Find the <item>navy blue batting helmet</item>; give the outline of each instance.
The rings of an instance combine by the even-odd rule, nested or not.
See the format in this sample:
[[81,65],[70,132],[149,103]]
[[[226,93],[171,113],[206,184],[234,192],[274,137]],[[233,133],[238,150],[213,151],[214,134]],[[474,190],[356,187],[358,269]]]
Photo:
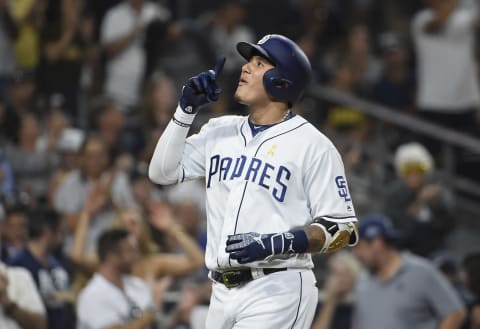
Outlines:
[[298,100],[302,95],[310,81],[312,75],[310,62],[305,54],[296,43],[284,36],[275,34],[265,36],[255,44],[240,41],[237,45],[237,50],[245,59],[249,60],[253,56],[258,55],[266,58],[276,66],[273,69],[269,70],[264,74],[263,81],[264,86],[268,94],[275,99],[287,101],[290,106]]

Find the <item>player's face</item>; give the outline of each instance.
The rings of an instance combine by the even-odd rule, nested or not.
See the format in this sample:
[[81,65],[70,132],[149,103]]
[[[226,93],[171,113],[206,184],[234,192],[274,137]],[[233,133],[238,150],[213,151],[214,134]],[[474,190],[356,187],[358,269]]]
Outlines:
[[275,67],[266,59],[260,56],[253,56],[247,64],[243,65],[238,85],[235,94],[235,98],[238,102],[249,106],[254,105],[261,105],[270,101],[270,98],[263,85],[263,76],[265,72]]

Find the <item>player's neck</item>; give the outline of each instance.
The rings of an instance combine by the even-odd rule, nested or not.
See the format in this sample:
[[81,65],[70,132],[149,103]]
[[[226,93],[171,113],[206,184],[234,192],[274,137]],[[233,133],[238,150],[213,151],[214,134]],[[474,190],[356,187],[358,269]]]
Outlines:
[[287,104],[283,103],[274,102],[270,102],[268,105],[255,107],[253,106],[250,107],[250,122],[256,125],[270,125],[278,123],[284,121],[288,108]]

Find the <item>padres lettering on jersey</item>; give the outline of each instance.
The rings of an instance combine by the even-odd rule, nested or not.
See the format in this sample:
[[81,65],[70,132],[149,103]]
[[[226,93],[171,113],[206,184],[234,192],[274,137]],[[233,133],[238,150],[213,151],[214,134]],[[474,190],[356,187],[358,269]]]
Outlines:
[[234,180],[238,179],[252,182],[270,191],[275,199],[280,202],[284,201],[288,186],[288,181],[291,176],[291,171],[283,165],[276,166],[256,157],[248,158],[244,155],[233,159],[230,157],[222,157],[218,154],[210,157],[210,164],[208,172],[207,189],[216,181]]
[[[186,142],[179,173],[179,181],[204,177],[206,186],[207,230],[206,264],[209,269],[218,270],[239,266],[225,251],[225,245],[228,235],[246,232],[271,233],[288,231],[293,228],[311,224],[313,218],[322,216],[338,222],[349,222],[356,219],[351,201],[340,156],[331,142],[313,126],[297,114],[295,117],[271,127],[253,136],[246,117],[234,116],[225,116],[210,120],[198,134],[190,136]],[[313,268],[310,254],[279,255],[268,262],[257,262],[246,265],[252,267],[286,267]]]

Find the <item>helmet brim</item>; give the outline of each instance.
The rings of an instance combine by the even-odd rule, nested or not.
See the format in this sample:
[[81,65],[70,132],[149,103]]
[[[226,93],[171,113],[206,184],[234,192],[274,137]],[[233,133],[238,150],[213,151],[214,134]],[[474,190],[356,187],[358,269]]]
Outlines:
[[270,56],[263,48],[256,44],[249,43],[245,42],[239,42],[236,47],[239,54],[243,57],[248,61],[254,56],[257,55],[264,57],[270,61],[270,62],[274,63],[273,59]]

